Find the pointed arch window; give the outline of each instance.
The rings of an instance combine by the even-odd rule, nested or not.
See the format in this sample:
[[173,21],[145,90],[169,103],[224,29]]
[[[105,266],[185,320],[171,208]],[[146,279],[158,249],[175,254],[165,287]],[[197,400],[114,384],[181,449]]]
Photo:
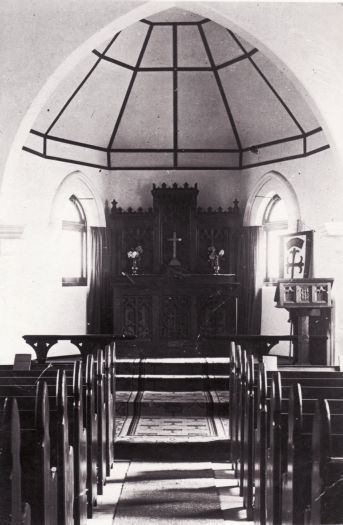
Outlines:
[[275,282],[279,276],[279,254],[280,246],[279,237],[287,232],[288,228],[288,213],[284,202],[276,193],[270,200],[265,209],[262,222],[265,233],[266,257],[266,263],[265,282]]
[[66,204],[63,215],[62,226],[62,282],[63,286],[83,286],[87,285],[87,224],[85,212],[80,202],[75,195],[72,195]]

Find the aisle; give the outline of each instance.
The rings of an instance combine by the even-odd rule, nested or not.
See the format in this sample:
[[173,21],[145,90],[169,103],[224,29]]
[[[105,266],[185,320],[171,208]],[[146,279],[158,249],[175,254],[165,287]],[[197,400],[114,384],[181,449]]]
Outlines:
[[169,462],[117,461],[105,486],[104,495],[99,497],[99,501],[92,520],[88,520],[89,525],[145,525],[152,523],[167,525],[177,525],[200,524],[205,525],[234,524],[241,522],[250,525],[246,518],[246,513],[242,506],[242,499],[239,495],[239,490],[230,463],[200,462]]
[[116,423],[115,462],[103,494],[99,497],[93,520],[89,520],[89,525],[147,525],[151,524],[172,525],[214,525],[235,523],[246,519],[246,512],[243,508],[237,481],[234,476],[230,459],[230,447],[228,437],[228,359],[220,358],[170,359],[126,359],[117,361]]

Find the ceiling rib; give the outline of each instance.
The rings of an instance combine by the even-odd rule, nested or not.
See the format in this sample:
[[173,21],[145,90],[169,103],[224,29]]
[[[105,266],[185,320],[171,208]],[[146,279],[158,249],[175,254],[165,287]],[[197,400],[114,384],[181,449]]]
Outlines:
[[[232,65],[243,60],[248,58],[258,52],[258,48],[254,48],[254,49],[235,58],[225,62],[221,64],[215,65],[214,68],[209,66],[208,67],[194,66],[195,67],[187,66],[176,66],[177,71],[213,71],[214,69],[218,70]],[[131,70],[134,71],[135,67],[131,65],[115,59],[104,54],[99,52],[98,50],[94,49],[92,52],[97,56],[102,59],[112,63]],[[171,72],[175,70],[175,67],[139,67],[138,70],[140,72],[154,72],[169,71]]]
[[[84,78],[79,85],[74,91],[62,108],[48,128],[45,133],[43,150],[46,155],[46,144],[47,136],[56,123],[64,112],[67,107],[94,71],[98,65],[101,61],[101,58],[99,58]],[[119,36],[120,32],[118,32],[106,47],[104,53],[109,49],[116,39]]]
[[177,67],[178,63],[177,59],[178,55],[177,29],[177,25],[173,25],[173,80],[173,143],[174,153],[173,158],[174,168],[178,166],[178,105],[178,80]]
[[[291,118],[300,131],[303,136],[306,133],[302,127],[290,109],[279,94],[277,92],[270,82],[254,61],[250,55],[247,58],[273,93],[279,101]],[[229,33],[239,46],[245,54],[246,50],[237,37],[231,30],[227,29]]]
[[138,72],[138,69],[141,63],[147,46],[152,32],[153,26],[149,26],[145,39],[136,64],[135,70],[134,70],[126,93],[123,102],[117,119],[107,148],[108,152],[107,151],[108,168],[111,169],[111,157],[110,152],[123,115],[125,109],[133,86]]
[[[198,28],[210,63],[212,67],[213,71],[217,84],[220,93],[228,116],[235,138],[239,151],[241,152],[242,147],[238,132],[231,110],[223,87],[218,72],[215,68],[214,60],[202,26],[199,24]],[[240,155],[240,161],[241,159],[241,154]]]

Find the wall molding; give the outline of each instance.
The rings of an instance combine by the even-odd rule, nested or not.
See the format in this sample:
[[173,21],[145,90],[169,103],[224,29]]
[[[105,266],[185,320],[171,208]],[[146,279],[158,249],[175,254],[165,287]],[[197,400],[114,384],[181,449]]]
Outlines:
[[0,240],[3,239],[21,239],[23,235],[25,227],[26,226],[18,225],[14,225],[0,224]]

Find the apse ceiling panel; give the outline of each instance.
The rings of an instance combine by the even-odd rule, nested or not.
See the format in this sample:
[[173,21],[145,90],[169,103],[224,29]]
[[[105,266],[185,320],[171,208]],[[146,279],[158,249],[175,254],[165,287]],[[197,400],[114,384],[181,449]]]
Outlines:
[[178,142],[179,148],[210,149],[226,148],[237,149],[237,144],[230,123],[214,74],[211,72],[201,72],[178,72]]
[[173,35],[171,26],[154,26],[152,31],[141,63],[141,67],[148,67],[152,68],[161,67],[173,67]]
[[170,72],[139,72],[136,78],[115,137],[112,147],[113,149],[152,148],[173,148],[173,74]]
[[218,71],[222,82],[243,147],[245,147],[286,138],[290,136],[299,135],[301,131],[270,87],[247,59]]
[[214,60],[215,64],[219,65],[237,58],[243,54],[242,50],[229,33],[227,29],[211,21],[210,21],[202,25],[202,27],[204,32]]
[[129,168],[140,169],[144,168],[147,169],[151,168],[155,169],[158,168],[167,169],[173,167],[173,153],[144,152],[112,152],[110,157],[111,159],[111,168]]
[[106,52],[106,56],[110,57],[116,60],[123,62],[132,66],[136,66],[138,58],[148,31],[148,25],[141,22],[137,22],[122,31],[111,46]]
[[267,78],[272,79],[273,86],[296,117],[298,119],[305,131],[309,131],[319,127],[319,123],[310,109],[307,102],[305,103],[304,99],[283,71],[282,71],[261,53],[254,55],[254,61],[255,63]]
[[309,134],[306,138],[306,148],[307,152],[310,152],[318,149],[323,147],[323,146],[327,145],[327,141],[324,133],[321,129],[320,131],[313,133]]
[[34,129],[43,132],[45,132],[64,106],[69,98],[75,92],[94,66],[99,60],[93,53],[89,53],[84,60],[81,61],[77,66],[73,68],[72,74],[67,75],[52,94],[42,108],[33,126]]
[[97,146],[106,147],[113,129],[113,124],[118,115],[133,72],[102,59],[97,67],[71,101],[52,128],[49,132],[50,135],[61,137],[65,139],[93,145]]
[[46,141],[46,155],[56,160],[61,159],[68,161],[76,162],[75,161],[101,168],[107,166],[107,154],[105,150],[99,150],[76,145],[49,139]]
[[182,9],[174,7],[158,13],[147,18],[148,21],[156,23],[170,23],[179,22],[183,23],[187,22],[196,23],[202,21],[204,17],[192,12]]
[[179,166],[186,167],[198,166],[204,168],[210,167],[225,168],[234,168],[239,169],[239,158],[240,156],[238,152],[208,152],[204,153],[200,152],[194,153],[187,152],[183,153],[180,152],[178,155],[178,162]]
[[178,26],[177,31],[177,63],[178,67],[209,67],[210,65],[208,57],[199,30],[197,26]]

